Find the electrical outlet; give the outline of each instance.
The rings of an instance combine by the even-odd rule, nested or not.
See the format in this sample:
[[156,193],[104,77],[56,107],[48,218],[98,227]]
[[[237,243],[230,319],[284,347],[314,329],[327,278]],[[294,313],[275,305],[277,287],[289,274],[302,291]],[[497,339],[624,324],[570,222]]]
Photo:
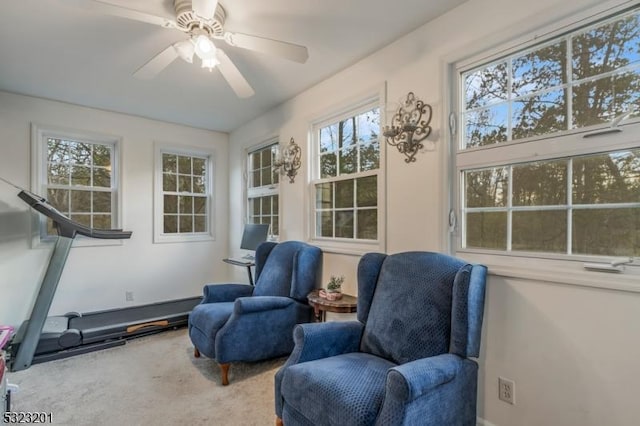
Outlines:
[[131,302],[134,301],[134,295],[133,291],[126,291],[125,294],[125,299],[127,302]]
[[504,378],[500,376],[498,381],[499,389],[499,399],[515,406],[515,382],[509,379]]

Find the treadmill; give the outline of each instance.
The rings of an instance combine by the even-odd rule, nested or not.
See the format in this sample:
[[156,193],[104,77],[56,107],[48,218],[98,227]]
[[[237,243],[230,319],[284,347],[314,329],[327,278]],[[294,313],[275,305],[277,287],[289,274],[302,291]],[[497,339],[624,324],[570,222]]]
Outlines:
[[78,235],[101,239],[129,239],[132,233],[118,229],[108,230],[94,229],[72,221],[57,210],[43,198],[23,189],[17,196],[35,210],[53,220],[58,236],[35,302],[30,319],[23,323],[14,337],[9,347],[10,360],[9,367],[13,372],[29,368],[33,364],[115,346],[125,345],[126,339],[160,331],[169,327],[176,328],[187,324],[189,314],[194,306],[201,302],[201,297],[196,297],[133,307],[82,314],[74,312],[61,316],[47,316],[74,238]]

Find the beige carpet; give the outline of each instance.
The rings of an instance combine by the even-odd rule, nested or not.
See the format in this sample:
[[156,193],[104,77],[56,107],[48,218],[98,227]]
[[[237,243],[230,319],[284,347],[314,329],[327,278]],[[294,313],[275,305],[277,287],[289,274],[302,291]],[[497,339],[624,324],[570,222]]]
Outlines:
[[20,386],[19,393],[12,395],[12,411],[52,412],[53,424],[64,425],[270,425],[275,424],[273,377],[286,358],[256,363],[232,364],[229,375],[230,385],[221,387],[219,369],[212,359],[193,357],[193,348],[184,328],[132,340],[123,346],[32,366],[26,370],[9,374],[9,381]]

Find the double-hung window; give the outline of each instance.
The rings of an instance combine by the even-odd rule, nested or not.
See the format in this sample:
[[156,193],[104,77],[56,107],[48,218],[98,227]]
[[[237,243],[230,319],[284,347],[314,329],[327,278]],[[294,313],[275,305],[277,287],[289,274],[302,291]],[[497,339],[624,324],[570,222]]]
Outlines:
[[455,189],[461,220],[457,241],[458,250],[581,260],[596,257],[640,257],[640,96],[640,10],[621,10],[613,16],[594,17],[591,23],[531,41],[528,45],[486,60],[460,64],[455,68],[456,96],[461,123],[455,156],[457,181]]
[[248,153],[247,176],[247,223],[258,224],[270,224],[270,233],[273,238],[279,236],[279,177],[278,172],[273,170],[273,165],[278,155],[278,143],[274,142],[266,146],[253,150]]
[[356,251],[382,247],[383,227],[383,210],[384,184],[381,171],[380,116],[380,107],[378,98],[356,108],[313,125],[312,142],[313,149],[312,158],[311,204],[312,209],[310,230],[311,238],[318,244],[343,250],[351,250]]
[[209,240],[213,238],[212,191],[213,153],[209,151],[195,148],[187,149],[156,145],[156,181],[154,234],[155,242],[177,242]]
[[[34,191],[43,196],[59,211],[72,220],[91,228],[104,229],[116,228],[118,224],[118,186],[117,160],[118,138],[64,129],[33,125],[34,177]],[[52,220],[40,215],[40,240],[51,239],[56,233]]]

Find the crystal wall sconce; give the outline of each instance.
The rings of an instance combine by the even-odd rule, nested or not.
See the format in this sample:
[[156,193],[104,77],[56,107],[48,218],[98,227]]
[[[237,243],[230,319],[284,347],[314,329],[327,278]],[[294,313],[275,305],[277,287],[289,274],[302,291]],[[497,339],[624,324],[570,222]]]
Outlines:
[[406,156],[405,163],[416,162],[415,154],[424,147],[422,141],[430,135],[432,129],[429,125],[432,117],[432,110],[431,106],[416,98],[413,92],[409,92],[406,99],[393,116],[391,126],[385,126],[383,130],[383,134],[386,138],[388,144],[397,148],[400,152]]
[[293,183],[298,170],[301,166],[301,150],[300,146],[296,144],[292,136],[288,145],[283,150],[280,156],[273,164],[273,171],[279,171],[282,175],[286,175],[289,179],[289,183]]

